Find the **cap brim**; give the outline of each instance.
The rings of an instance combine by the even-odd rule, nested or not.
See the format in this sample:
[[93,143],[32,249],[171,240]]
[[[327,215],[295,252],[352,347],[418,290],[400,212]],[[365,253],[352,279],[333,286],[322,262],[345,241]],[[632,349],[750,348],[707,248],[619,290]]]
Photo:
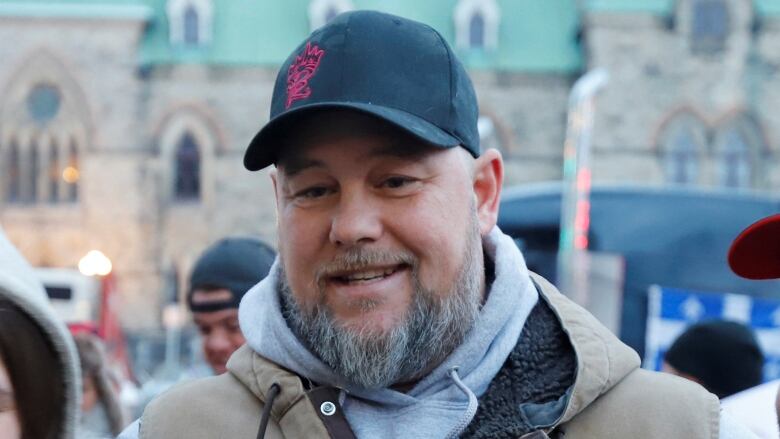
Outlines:
[[762,219],[751,225],[739,234],[730,247],[728,255],[728,262],[732,270],[738,275],[750,279],[758,280],[780,278],[780,213]]
[[283,113],[268,122],[254,137],[247,148],[244,158],[244,166],[251,171],[257,171],[275,163],[279,152],[278,147],[275,143],[273,137],[277,135],[285,135],[279,132],[280,128],[287,125],[296,118],[312,112],[330,109],[351,109],[363,113],[375,116],[389,123],[429,144],[443,148],[448,148],[459,146],[462,141],[422,118],[404,111],[392,108],[362,103],[321,102],[308,105],[304,105]]

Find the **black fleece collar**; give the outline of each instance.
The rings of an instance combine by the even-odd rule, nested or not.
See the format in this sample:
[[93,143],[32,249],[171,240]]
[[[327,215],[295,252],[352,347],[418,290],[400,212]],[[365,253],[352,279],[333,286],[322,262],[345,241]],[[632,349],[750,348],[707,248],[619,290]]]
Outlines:
[[529,315],[517,345],[485,392],[479,399],[479,407],[474,419],[460,437],[479,439],[493,438],[498,439],[519,437],[527,433],[554,425],[563,413],[576,377],[576,357],[573,347],[553,311],[540,294],[540,299]]

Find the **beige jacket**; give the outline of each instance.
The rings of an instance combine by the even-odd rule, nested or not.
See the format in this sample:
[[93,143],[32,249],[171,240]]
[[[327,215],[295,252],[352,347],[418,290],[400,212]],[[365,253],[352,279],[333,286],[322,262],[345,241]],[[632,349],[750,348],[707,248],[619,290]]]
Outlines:
[[[533,433],[527,437],[555,437],[564,434],[565,439],[600,438],[666,439],[670,438],[715,439],[719,437],[719,404],[717,398],[696,384],[680,378],[641,370],[637,354],[622,343],[587,312],[566,298],[544,279],[534,275],[534,279],[540,287],[541,298],[550,305],[568,336],[577,356],[577,374],[571,395],[562,416],[551,430]],[[247,345],[233,355],[228,364],[229,373],[177,386],[156,399],[147,407],[141,420],[140,438],[255,438],[269,387],[275,382],[281,385],[282,391],[273,403],[270,422],[265,437],[274,439],[329,438],[329,433],[309,399],[299,377],[258,356]]]

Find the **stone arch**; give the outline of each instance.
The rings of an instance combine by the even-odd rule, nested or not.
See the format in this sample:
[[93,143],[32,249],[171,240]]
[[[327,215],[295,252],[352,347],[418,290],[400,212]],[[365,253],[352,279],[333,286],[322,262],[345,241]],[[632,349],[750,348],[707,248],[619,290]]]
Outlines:
[[9,153],[9,145],[14,144],[18,155],[15,165],[19,167],[13,174],[20,177],[20,193],[24,195],[17,200],[9,200],[11,188],[16,184],[4,178],[0,183],[4,198],[10,201],[55,203],[77,201],[66,195],[73,192],[69,186],[79,185],[79,172],[69,174],[73,179],[64,177],[57,182],[51,181],[52,176],[66,170],[59,159],[70,154],[71,144],[80,152],[89,148],[91,142],[93,122],[84,91],[61,59],[46,49],[38,49],[30,53],[15,71],[4,88],[4,99],[0,108],[0,156],[7,158]]

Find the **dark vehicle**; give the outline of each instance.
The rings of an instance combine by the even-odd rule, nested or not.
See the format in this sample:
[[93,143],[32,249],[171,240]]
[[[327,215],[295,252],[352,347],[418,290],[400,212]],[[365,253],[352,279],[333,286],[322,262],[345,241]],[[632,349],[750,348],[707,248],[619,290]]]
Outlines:
[[[624,261],[623,303],[620,330],[620,338],[643,355],[648,288],[654,284],[691,290],[739,293],[760,297],[780,298],[780,281],[747,281],[730,272],[726,258],[731,241],[748,225],[761,218],[780,211],[780,198],[752,193],[709,191],[698,189],[596,186],[591,191],[589,251],[619,254]],[[514,237],[524,252],[529,268],[552,280],[556,279],[556,260],[559,238],[562,184],[553,183],[511,188],[503,193],[498,224],[504,232]]]

